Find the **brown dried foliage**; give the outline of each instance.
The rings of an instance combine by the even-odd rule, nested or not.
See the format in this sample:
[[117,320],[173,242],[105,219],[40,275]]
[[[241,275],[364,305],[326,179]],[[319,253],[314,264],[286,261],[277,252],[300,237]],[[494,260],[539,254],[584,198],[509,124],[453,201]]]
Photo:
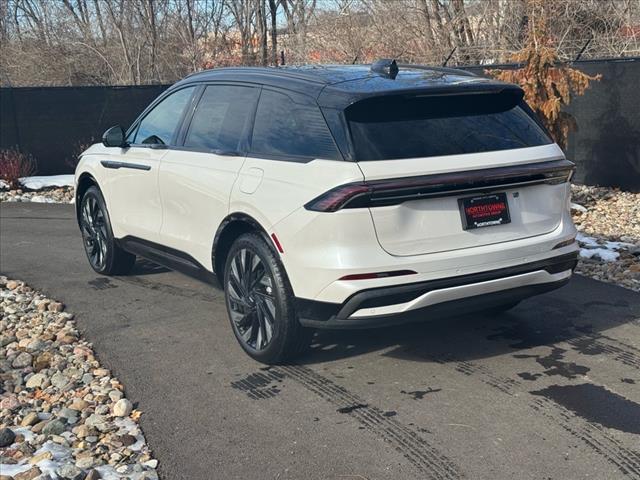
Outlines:
[[602,75],[590,76],[560,61],[555,44],[547,28],[546,15],[544,4],[541,0],[528,0],[529,14],[529,26],[524,47],[511,57],[512,61],[524,67],[511,70],[494,69],[484,71],[502,81],[519,84],[525,92],[525,100],[539,116],[559,146],[565,150],[569,132],[577,129],[576,119],[562,108],[570,103],[574,95],[583,95],[588,88],[591,81],[599,81]]

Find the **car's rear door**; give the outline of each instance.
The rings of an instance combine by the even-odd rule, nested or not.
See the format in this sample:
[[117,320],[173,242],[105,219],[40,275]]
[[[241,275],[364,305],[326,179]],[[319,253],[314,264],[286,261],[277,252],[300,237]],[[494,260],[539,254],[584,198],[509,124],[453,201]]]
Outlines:
[[127,148],[114,147],[108,160],[101,162],[102,167],[109,170],[105,187],[107,192],[107,200],[111,221],[116,237],[132,236],[157,243],[162,219],[162,212],[158,187],[158,177],[160,169],[160,162],[174,144],[183,114],[191,103],[196,87],[191,86],[177,90],[167,95],[139,120],[129,133],[128,140],[130,144]]
[[259,92],[259,87],[237,84],[210,84],[204,86],[193,112],[185,121],[181,134],[181,145],[178,149],[169,151],[162,161],[159,178],[163,215],[160,238],[162,244],[188,254],[208,269],[211,265],[211,249],[216,230],[228,212],[230,192],[241,168],[247,151],[247,141]]
[[374,191],[369,207],[380,245],[391,255],[405,256],[466,248],[545,234],[557,228],[567,207],[567,178],[572,166],[520,101],[521,93],[508,91],[492,93],[440,96],[392,97],[367,100],[348,108],[346,113],[359,166]]

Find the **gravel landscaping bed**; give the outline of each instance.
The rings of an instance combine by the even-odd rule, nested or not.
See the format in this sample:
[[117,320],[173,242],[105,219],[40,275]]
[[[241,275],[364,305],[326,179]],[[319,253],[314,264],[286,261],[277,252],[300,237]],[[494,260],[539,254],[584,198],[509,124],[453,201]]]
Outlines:
[[595,279],[619,285],[640,292],[640,195],[609,188],[572,185],[572,213],[574,222],[580,232],[577,239],[581,247],[580,257],[576,272]]
[[97,360],[90,344],[80,337],[71,313],[64,312],[64,306],[21,282],[0,277],[0,480],[44,480],[67,479],[74,480],[117,479],[150,480],[159,478],[156,472],[157,461],[152,456],[137,422],[140,414],[123,394],[123,386]]
[[50,203],[74,203],[74,187],[50,187],[48,188],[34,191],[28,190],[0,190],[0,202],[27,202]]

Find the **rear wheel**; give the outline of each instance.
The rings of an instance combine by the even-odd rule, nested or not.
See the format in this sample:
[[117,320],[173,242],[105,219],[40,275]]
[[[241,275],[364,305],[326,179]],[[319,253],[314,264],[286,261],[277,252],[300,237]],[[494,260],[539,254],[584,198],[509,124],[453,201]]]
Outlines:
[[260,235],[253,233],[248,233],[240,236],[233,244],[227,257],[224,273],[224,286],[227,309],[235,336],[246,353],[256,360],[268,364],[275,364],[285,362],[300,354],[309,343],[313,332],[301,326],[297,318],[293,303],[293,294],[281,262],[275,253]]
[[136,257],[118,247],[114,239],[109,218],[103,196],[99,189],[93,186],[86,191],[81,200],[80,215],[80,225],[86,254],[92,268],[98,273],[108,275],[127,274],[135,264]]

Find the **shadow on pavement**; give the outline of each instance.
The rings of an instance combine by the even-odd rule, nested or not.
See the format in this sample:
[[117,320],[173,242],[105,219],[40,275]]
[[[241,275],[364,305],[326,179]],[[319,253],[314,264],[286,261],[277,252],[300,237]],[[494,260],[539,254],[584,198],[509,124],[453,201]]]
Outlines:
[[569,285],[555,292],[528,299],[508,312],[496,315],[479,313],[453,317],[427,318],[420,322],[369,330],[323,330],[316,332],[310,352],[298,362],[308,364],[327,362],[384,350],[383,356],[412,361],[445,361],[449,358],[460,361],[497,356],[538,346],[550,346],[560,342],[568,342],[587,353],[594,348],[594,342],[607,330],[625,323],[637,324],[640,316],[640,295],[628,290],[598,282],[592,282],[576,276]]

